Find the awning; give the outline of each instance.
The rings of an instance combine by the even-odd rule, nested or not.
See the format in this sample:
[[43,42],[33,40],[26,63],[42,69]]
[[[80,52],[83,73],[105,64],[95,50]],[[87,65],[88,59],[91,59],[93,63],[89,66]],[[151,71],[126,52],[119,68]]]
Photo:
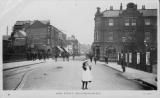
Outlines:
[[58,49],[63,52],[64,50],[59,46],[57,46]]
[[65,49],[65,51],[69,52],[67,48],[63,48]]
[[26,37],[27,34],[25,34],[27,33],[22,30],[17,31],[14,35],[14,37],[18,38],[22,38]]

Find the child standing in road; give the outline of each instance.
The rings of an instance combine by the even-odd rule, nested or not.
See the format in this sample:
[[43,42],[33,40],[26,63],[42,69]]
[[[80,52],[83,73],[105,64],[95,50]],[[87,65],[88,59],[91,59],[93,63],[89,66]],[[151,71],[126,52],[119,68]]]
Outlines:
[[83,89],[88,89],[88,87],[87,87],[89,82],[91,82],[93,77],[92,78],[91,70],[91,66],[89,65],[87,60],[83,62],[82,70],[83,68],[82,75],[82,89],[85,90]]

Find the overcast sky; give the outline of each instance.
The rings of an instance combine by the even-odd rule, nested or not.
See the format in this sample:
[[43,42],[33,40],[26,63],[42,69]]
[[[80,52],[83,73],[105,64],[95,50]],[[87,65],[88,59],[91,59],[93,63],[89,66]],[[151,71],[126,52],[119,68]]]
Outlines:
[[100,7],[102,12],[106,9],[109,9],[110,5],[112,5],[114,9],[119,9],[121,1],[123,5],[123,9],[125,9],[127,3],[132,2],[136,3],[138,5],[138,9],[141,9],[141,6],[144,5],[146,6],[146,9],[156,9],[158,6],[158,0],[0,0],[0,31],[2,35],[6,35],[6,27],[9,26],[9,35],[14,24],[17,20],[50,20],[51,24],[59,29],[63,32],[67,34],[67,36],[74,35],[76,36],[80,43],[92,44],[94,36],[94,17],[96,10],[97,7]]

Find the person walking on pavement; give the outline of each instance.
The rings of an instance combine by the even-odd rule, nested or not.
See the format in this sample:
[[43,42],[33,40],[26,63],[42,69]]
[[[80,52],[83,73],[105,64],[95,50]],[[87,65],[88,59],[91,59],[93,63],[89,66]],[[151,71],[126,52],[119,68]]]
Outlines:
[[72,58],[73,56],[73,61],[75,59],[75,55],[73,53]]
[[82,73],[82,88],[83,90],[88,89],[88,83],[92,81],[93,78],[91,72],[91,66],[89,65],[87,60],[86,59],[83,63],[82,70],[83,68]]
[[105,63],[108,64],[108,58],[109,57],[105,56],[104,55]]
[[57,62],[58,54],[56,52],[55,57],[55,62]]
[[95,65],[97,61],[97,57],[95,55],[94,57]]
[[93,56],[91,55],[89,55],[90,60],[92,63],[92,60]]
[[125,72],[125,60],[123,56],[121,59],[121,64],[123,72]]

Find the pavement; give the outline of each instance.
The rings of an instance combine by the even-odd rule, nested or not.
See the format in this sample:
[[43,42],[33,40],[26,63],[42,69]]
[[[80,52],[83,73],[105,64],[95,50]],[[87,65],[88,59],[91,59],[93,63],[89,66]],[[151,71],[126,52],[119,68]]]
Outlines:
[[16,62],[4,63],[3,66],[3,71],[15,68],[22,67],[24,66],[37,64],[45,62],[42,60],[37,60],[33,61],[29,60],[31,61],[26,61]]
[[[155,78],[157,78],[157,74],[153,73],[151,73],[143,71],[128,67],[126,67],[126,72],[123,72],[122,75],[128,79],[130,79],[138,81],[144,83],[142,84],[146,84],[152,86],[157,89],[157,81],[155,81]],[[110,62],[107,64],[104,62],[98,62],[106,66],[110,67],[114,69],[122,72],[122,70],[121,65],[119,65],[116,63]]]
[[[38,59],[34,61],[30,60],[31,61],[19,61],[15,62],[3,63],[3,71],[16,68],[25,66],[29,65],[40,64],[38,63],[43,63],[46,61],[42,60],[38,60]],[[79,60],[83,59],[85,57],[81,56],[75,56],[75,59],[74,60]],[[63,59],[62,58],[58,58],[58,60],[62,61]],[[73,59],[74,58],[70,57],[70,60],[73,60]],[[47,58],[46,60],[48,60]],[[51,58],[50,57],[50,59],[51,59]]]

